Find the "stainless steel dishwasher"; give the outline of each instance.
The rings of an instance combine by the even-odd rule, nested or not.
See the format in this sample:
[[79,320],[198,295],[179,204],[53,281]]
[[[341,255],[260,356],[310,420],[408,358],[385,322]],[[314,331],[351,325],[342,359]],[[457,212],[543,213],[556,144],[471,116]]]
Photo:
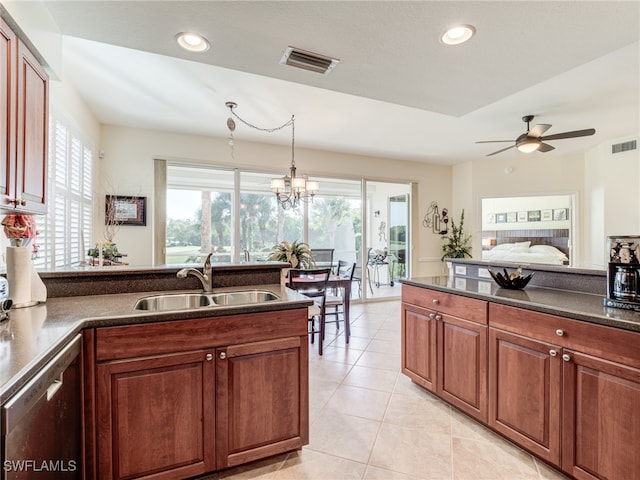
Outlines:
[[2,429],[2,479],[58,480],[82,478],[81,451],[81,366],[80,362],[81,340],[80,334],[69,343],[31,380],[1,407]]

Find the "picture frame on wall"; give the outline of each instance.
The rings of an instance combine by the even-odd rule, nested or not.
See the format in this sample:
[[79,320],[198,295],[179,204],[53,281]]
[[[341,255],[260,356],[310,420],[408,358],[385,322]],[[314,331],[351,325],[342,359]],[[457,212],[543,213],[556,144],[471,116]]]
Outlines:
[[521,211],[517,212],[517,221],[520,222],[527,222],[528,220],[528,216],[527,211]]
[[491,213],[487,215],[487,223],[490,224],[494,224],[495,222],[495,214]]
[[506,213],[499,213],[497,214],[496,215],[496,223],[506,223]]
[[569,219],[569,212],[568,214],[569,209],[567,208],[562,208],[558,209],[553,209],[553,220],[556,221],[565,221]]
[[531,210],[527,212],[527,218],[529,222],[537,222],[541,220],[541,211],[539,210]]
[[517,222],[517,212],[509,212],[507,213],[507,217],[506,219],[507,223],[513,223]]
[[119,225],[146,226],[146,197],[111,195],[106,195],[105,200],[105,225]]
[[552,209],[544,209],[546,210],[541,210],[541,221],[552,221],[553,219],[553,214]]

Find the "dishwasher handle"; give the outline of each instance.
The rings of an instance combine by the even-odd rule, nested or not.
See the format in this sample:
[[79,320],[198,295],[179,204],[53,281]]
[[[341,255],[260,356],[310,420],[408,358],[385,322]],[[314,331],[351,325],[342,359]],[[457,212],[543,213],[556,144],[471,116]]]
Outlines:
[[4,434],[9,433],[29,411],[45,396],[49,402],[63,385],[63,374],[67,367],[80,355],[82,344],[82,336],[79,334],[58,353],[23,387],[2,406],[2,421]]

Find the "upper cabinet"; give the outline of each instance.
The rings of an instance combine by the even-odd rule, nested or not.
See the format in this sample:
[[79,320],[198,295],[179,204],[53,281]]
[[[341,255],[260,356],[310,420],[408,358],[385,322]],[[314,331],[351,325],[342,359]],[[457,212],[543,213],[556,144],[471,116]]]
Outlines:
[[49,89],[48,76],[34,56],[12,31],[4,21],[0,18],[0,73],[2,89],[0,93],[0,114],[4,120],[0,123],[0,210],[7,212],[34,213],[46,213],[48,118]]

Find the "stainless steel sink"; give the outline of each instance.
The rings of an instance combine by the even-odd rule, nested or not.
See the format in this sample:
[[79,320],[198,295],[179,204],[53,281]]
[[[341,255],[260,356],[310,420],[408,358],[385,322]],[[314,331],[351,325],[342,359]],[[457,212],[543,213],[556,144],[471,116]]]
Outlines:
[[240,291],[213,293],[165,294],[145,297],[138,300],[134,306],[134,310],[156,311],[187,310],[208,307],[253,304],[279,300],[278,296],[272,292],[259,290],[250,290],[246,291]]
[[218,293],[210,294],[211,301],[217,305],[235,305],[261,303],[280,299],[274,293],[267,291],[253,290],[251,291],[242,291]]
[[206,294],[198,293],[193,294],[170,294],[145,297],[138,300],[133,309],[140,310],[156,311],[179,310],[191,309],[211,306],[212,302]]

